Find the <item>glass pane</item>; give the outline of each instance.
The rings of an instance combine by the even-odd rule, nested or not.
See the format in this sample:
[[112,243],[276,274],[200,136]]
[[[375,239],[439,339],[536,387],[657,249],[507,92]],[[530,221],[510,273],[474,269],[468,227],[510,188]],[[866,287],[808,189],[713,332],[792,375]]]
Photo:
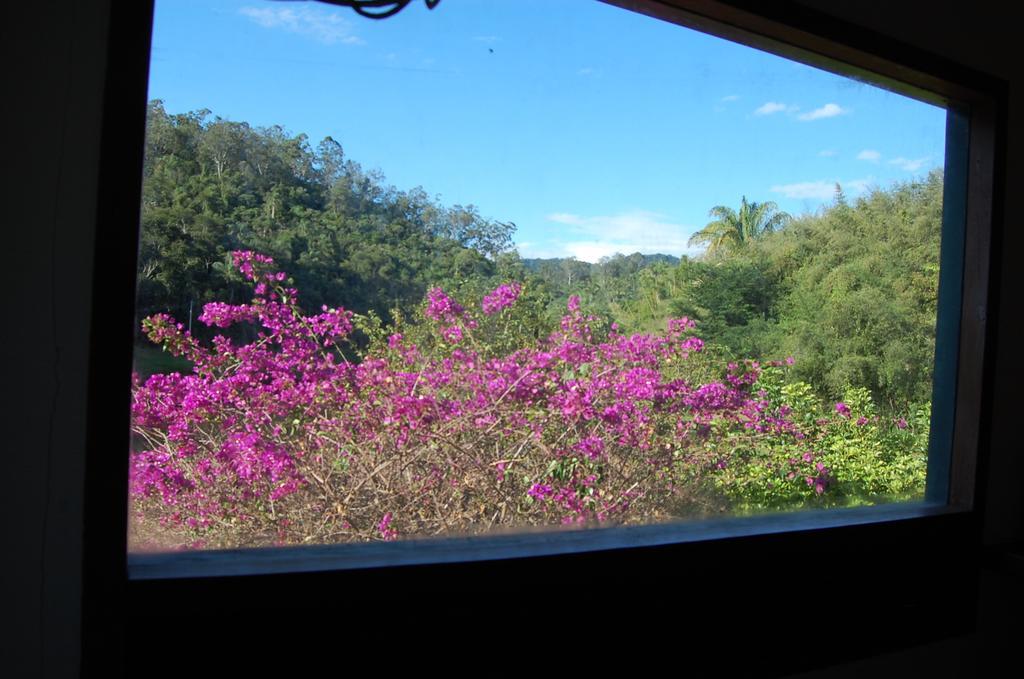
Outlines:
[[591,0],[414,3],[393,18],[373,22],[345,9],[313,3],[245,2],[185,3],[158,0],[154,28],[138,283],[139,335],[135,352],[130,549],[137,550],[360,542],[559,527],[594,527],[920,499],[925,483],[933,367],[946,111],[872,86]]

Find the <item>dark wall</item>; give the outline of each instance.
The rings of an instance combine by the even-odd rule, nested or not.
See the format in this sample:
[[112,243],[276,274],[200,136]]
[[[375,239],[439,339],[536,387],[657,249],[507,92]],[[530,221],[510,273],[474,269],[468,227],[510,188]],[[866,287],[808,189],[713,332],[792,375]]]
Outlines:
[[0,40],[4,78],[3,206],[2,328],[0,346],[4,372],[2,460],[3,576],[0,674],[12,677],[76,675],[79,653],[83,479],[87,370],[101,101],[105,64],[108,5],[105,1],[45,0],[5,4]]
[[[5,7],[0,46],[4,53],[4,124],[3,236],[6,265],[1,269],[3,321],[0,344],[8,377],[3,392],[3,515],[5,524],[0,667],[6,676],[70,676],[76,674],[79,658],[83,463],[85,444],[87,367],[90,307],[105,301],[91,299],[97,174],[108,4],[106,0],[39,0]],[[1020,45],[1011,11],[995,3],[922,0],[886,4],[848,0],[805,0],[801,3],[1010,81],[1006,186],[1021,186],[1024,151],[1018,131],[1024,111],[1020,67],[1009,57]],[[1016,194],[1009,190],[1001,239],[995,394],[985,498],[987,540],[992,544],[1024,539],[1024,498],[1020,480],[1024,475],[1024,456],[1018,452],[1017,386],[1022,369],[1014,354],[1024,337],[1016,303],[1024,269],[1015,262],[1024,252],[1024,239],[1009,204]]]

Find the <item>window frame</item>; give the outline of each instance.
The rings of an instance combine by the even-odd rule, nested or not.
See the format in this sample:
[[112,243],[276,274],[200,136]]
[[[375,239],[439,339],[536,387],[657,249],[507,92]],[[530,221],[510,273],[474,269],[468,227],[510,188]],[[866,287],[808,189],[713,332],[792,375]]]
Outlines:
[[[846,640],[812,661],[779,661],[786,671],[891,648],[912,639],[929,640],[967,629],[974,591],[960,582],[976,568],[972,551],[980,542],[980,518],[974,501],[983,432],[991,409],[991,339],[986,336],[992,229],[1004,134],[1005,85],[992,78],[797,5],[705,0],[606,0],[602,1],[830,70],[948,107],[946,197],[953,182],[964,181],[962,247],[948,247],[947,229],[961,229],[944,209],[940,331],[956,338],[952,355],[937,363],[935,396],[941,401],[956,384],[946,417],[937,423],[949,438],[949,460],[931,452],[926,502],[707,521],[696,524],[533,534],[417,542],[141,555],[126,554],[128,457],[108,452],[123,449],[127,442],[129,403],[128,383],[104,377],[110,373],[130,375],[142,158],[153,0],[111,7],[101,158],[93,299],[108,301],[92,308],[84,528],[83,601],[83,666],[98,667],[130,654],[142,635],[131,621],[144,622],[147,630],[173,627],[163,612],[187,599],[191,615],[262,607],[268,592],[281,608],[305,608],[304,602],[341,602],[364,597],[430,597],[430,592],[453,592],[467,599],[492,591],[496,580],[538,586],[572,577],[582,586],[607,588],[609,574],[671,579],[680,569],[692,583],[740,576],[753,564],[764,577],[782,579],[806,566],[807,555],[845,581],[858,605],[845,630]],[[688,604],[708,616],[726,600],[736,609],[752,611],[772,600],[768,595],[707,592],[686,592]],[[903,617],[864,630],[860,616],[896,597],[904,600]],[[921,576],[911,587],[898,587],[878,568],[888,559]],[[951,144],[950,127],[967,125],[965,144]],[[611,586],[612,600],[628,593]]]

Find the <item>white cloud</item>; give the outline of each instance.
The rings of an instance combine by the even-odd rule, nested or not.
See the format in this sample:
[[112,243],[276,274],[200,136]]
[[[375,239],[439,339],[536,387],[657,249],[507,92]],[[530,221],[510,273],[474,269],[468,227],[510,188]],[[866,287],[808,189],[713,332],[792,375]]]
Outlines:
[[802,121],[811,121],[820,119],[833,117],[850,112],[835,103],[828,103],[823,106],[812,111],[799,115],[798,119]]
[[871,179],[856,179],[841,184],[844,191],[849,195],[858,195],[867,191],[875,182]]
[[867,161],[876,163],[880,160],[881,156],[880,152],[874,150],[868,149],[864,149],[855,157],[859,160]]
[[915,172],[919,170],[929,161],[928,157],[916,159],[909,159],[902,157],[898,157],[889,161],[889,164],[894,165],[907,172]]
[[521,257],[526,258],[541,258],[545,259],[559,257],[565,257],[569,256],[560,244],[553,245],[529,241],[515,243],[515,247]]
[[824,201],[829,200],[835,195],[836,184],[838,183],[848,195],[856,195],[865,192],[873,181],[869,178],[844,181],[833,180],[829,181],[823,180],[772,186],[769,191],[776,193],[780,193],[787,198],[794,199],[808,199]]
[[833,149],[826,149],[819,152],[817,156],[824,157],[834,157],[838,155],[837,151]]
[[302,6],[294,8],[267,8],[243,7],[238,12],[264,28],[279,29],[311,38],[326,44],[341,43],[351,45],[365,44],[363,40],[354,34],[352,24],[337,12],[315,7]]
[[767,102],[754,111],[754,115],[762,116],[765,115],[770,115],[778,112],[787,111],[789,108],[785,104],[777,102]]
[[720,98],[717,103],[713,107],[713,111],[718,112],[723,112],[729,109],[727,105],[740,99],[739,95],[729,95]]
[[576,74],[583,76],[588,76],[600,73],[595,69],[591,67],[585,67],[578,70]]
[[[566,251],[572,256],[579,260],[594,263],[599,261],[604,257],[611,257],[617,253],[626,254],[631,254],[639,250],[639,248],[629,248],[627,245],[626,249],[619,245],[605,242],[595,241],[579,241],[565,244]],[[653,252],[649,254],[658,254]]]
[[500,37],[492,35],[483,35],[479,36],[474,36],[472,39],[473,41],[480,42],[487,44],[492,44],[500,41]]
[[581,261],[596,262],[602,258],[619,253],[668,254],[678,256],[684,254],[696,254],[700,248],[690,248],[687,242],[694,229],[674,222],[665,215],[643,210],[635,210],[606,216],[585,216],[569,213],[553,213],[546,216],[549,222],[566,226],[561,233],[553,233],[550,242],[542,245],[534,241],[518,244],[519,252],[526,257],[575,257]]

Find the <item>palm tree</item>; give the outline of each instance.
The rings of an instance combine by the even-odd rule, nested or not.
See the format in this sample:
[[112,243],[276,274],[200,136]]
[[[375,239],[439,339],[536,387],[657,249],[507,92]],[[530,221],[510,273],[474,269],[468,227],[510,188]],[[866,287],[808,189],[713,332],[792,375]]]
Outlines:
[[774,232],[786,224],[792,218],[789,214],[780,210],[775,202],[748,202],[743,195],[739,213],[727,206],[714,206],[708,214],[715,219],[689,238],[689,245],[707,245],[706,254],[712,254],[719,251],[737,250],[766,233]]

